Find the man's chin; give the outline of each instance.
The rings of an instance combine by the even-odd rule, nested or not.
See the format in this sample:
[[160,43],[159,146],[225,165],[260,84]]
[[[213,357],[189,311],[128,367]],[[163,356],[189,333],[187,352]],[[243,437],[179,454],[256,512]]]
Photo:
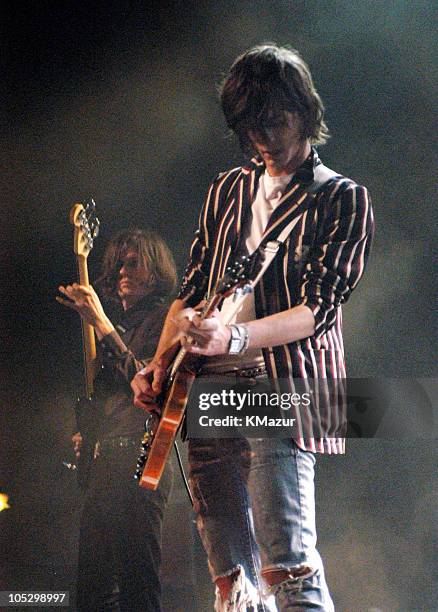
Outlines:
[[265,161],[266,168],[267,168],[269,173],[274,176],[280,174],[286,170],[285,164],[283,163],[279,160],[275,159],[276,160],[273,159]]
[[134,292],[130,289],[126,287],[119,289],[118,294],[120,299],[124,299],[132,297],[134,294]]

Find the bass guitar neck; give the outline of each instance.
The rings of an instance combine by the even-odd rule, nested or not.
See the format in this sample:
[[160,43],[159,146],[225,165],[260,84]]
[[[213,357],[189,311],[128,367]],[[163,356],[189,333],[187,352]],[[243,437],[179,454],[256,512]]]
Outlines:
[[[90,286],[87,263],[88,256],[93,247],[94,241],[98,234],[99,226],[99,222],[95,213],[95,204],[93,199],[86,208],[81,204],[75,204],[70,211],[70,221],[74,227],[74,249],[78,270],[79,284],[86,286]],[[93,327],[81,319],[82,325],[82,340],[84,367],[84,377],[85,397],[89,399],[92,397],[94,388],[94,380],[96,372],[96,349],[95,336]]]
[[[96,345],[94,327],[85,322],[81,317],[82,329],[83,361],[84,361],[84,377],[85,397],[88,399],[92,397],[94,389],[94,380],[96,372]],[[78,255],[77,260],[79,283],[85,286],[89,286],[89,279],[87,263],[87,259],[83,256]]]

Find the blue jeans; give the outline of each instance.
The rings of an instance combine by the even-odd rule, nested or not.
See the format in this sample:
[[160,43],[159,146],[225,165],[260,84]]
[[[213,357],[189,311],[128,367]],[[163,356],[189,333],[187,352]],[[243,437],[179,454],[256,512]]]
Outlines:
[[[236,576],[235,586],[228,602],[222,601],[217,588],[216,611],[261,610],[299,611],[305,609],[333,612],[334,608],[325,580],[322,562],[316,547],[314,488],[314,454],[300,450],[291,439],[236,439],[194,439],[189,441],[190,480],[195,502],[198,529],[208,556],[209,568],[213,580],[225,576]],[[271,587],[270,592],[276,597],[266,597],[267,589],[260,579],[261,571],[283,569],[300,576],[291,578]]]

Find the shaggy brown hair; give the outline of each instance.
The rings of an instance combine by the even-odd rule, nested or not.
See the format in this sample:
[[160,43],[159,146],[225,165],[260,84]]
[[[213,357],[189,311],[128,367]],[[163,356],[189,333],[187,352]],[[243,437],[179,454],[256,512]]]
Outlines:
[[99,289],[106,298],[118,299],[117,287],[119,274],[123,259],[130,250],[137,254],[138,267],[148,271],[153,283],[153,290],[150,296],[157,299],[168,298],[175,291],[177,279],[176,266],[171,252],[161,236],[151,230],[141,229],[128,229],[120,232],[113,237],[106,249],[103,260],[102,273],[97,282]]
[[322,101],[316,90],[308,67],[296,50],[278,46],[272,43],[253,47],[235,60],[220,88],[220,96],[222,108],[228,126],[236,134],[245,153],[254,153],[248,134],[250,130],[259,135],[285,122],[284,112],[296,113],[302,122],[302,139],[309,139],[312,144],[324,144],[329,136],[328,130],[323,118],[324,108]]

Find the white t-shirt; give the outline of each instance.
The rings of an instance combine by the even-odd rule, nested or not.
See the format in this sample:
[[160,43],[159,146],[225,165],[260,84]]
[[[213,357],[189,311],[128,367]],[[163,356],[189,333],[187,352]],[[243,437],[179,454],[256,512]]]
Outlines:
[[[285,188],[291,179],[292,175],[272,177],[265,170],[260,179],[257,194],[251,208],[252,215],[250,221],[242,229],[248,254],[252,254],[259,245],[263,234],[272,213],[277,207]],[[219,373],[235,369],[259,367],[264,364],[262,352],[260,349],[249,349],[243,356],[229,355],[219,355],[207,358],[202,369]],[[243,300],[241,307],[237,313],[231,316],[230,314],[235,308],[232,295],[225,299],[221,310],[221,318],[226,323],[242,323],[256,319],[254,293],[248,293]]]

